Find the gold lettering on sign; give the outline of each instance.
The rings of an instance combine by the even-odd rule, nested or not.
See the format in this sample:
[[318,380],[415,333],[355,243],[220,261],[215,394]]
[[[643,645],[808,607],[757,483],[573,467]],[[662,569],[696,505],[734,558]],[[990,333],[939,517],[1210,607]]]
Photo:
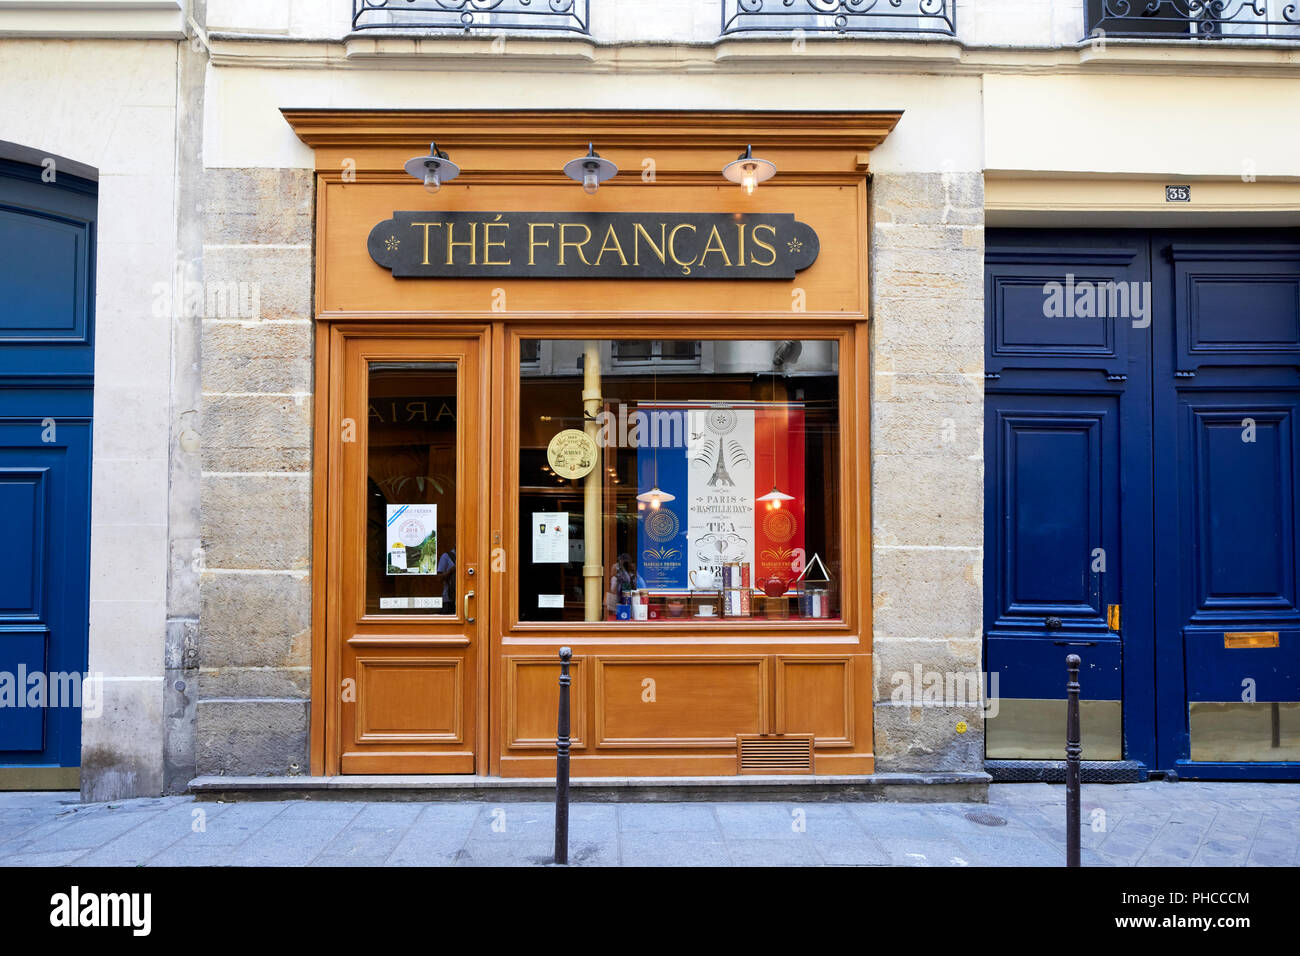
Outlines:
[[667,244],[669,256],[675,264],[682,267],[682,275],[690,275],[691,266],[696,262],[694,256],[689,262],[683,261],[677,256],[675,249],[675,243],[677,234],[680,230],[689,229],[693,234],[697,231],[694,225],[687,223],[682,223],[674,227],[669,234]]
[[606,251],[612,250],[616,252],[623,266],[627,266],[628,262],[623,252],[613,222],[608,227],[605,239],[597,255],[595,265],[599,266]]
[[728,266],[732,264],[723,243],[716,224],[712,228],[704,249],[700,257],[699,263],[702,268],[705,264],[705,260],[711,252],[716,252],[721,254],[725,265]]
[[498,213],[494,221],[484,223],[484,258],[483,262],[484,266],[499,265],[511,265],[511,260],[498,261],[491,259],[491,252],[493,247],[505,248],[506,240],[499,240],[495,241],[491,239],[491,229],[496,228],[509,230],[509,223],[501,222],[502,214]]
[[454,241],[454,223],[449,223],[447,231],[446,256],[445,265],[450,266],[454,264],[454,248],[459,247],[468,247],[470,251],[470,258],[469,265],[476,265],[476,221],[469,222],[470,237],[468,241]]
[[544,247],[549,247],[550,243],[549,239],[540,242],[535,239],[535,230],[539,228],[555,228],[555,222],[529,222],[529,259],[528,264],[531,266],[535,265],[534,251],[536,246],[540,245]]
[[641,223],[637,221],[634,225],[634,266],[640,266],[639,257],[640,238],[644,236],[647,244],[661,262],[666,264],[665,253],[665,237],[666,223],[659,222],[660,230],[659,243],[657,247],[652,238]]
[[765,266],[772,266],[776,260],[776,252],[774,247],[758,238],[759,230],[766,230],[775,241],[775,226],[768,224],[758,224],[751,230],[751,236],[754,244],[766,250],[771,254],[767,261],[760,261],[751,254],[750,263],[754,265]]
[[[615,274],[648,277],[666,275],[699,276],[691,270],[710,267],[713,276],[758,277],[796,273],[816,251],[816,235],[805,241],[799,230],[809,231],[789,214],[762,216],[770,221],[757,221],[752,213],[606,212],[444,212],[425,213],[447,217],[441,220],[410,221],[421,212],[394,213],[396,219],[375,225],[370,238],[374,260],[401,275],[490,275],[495,266],[498,275],[556,275]],[[420,237],[392,236],[386,229],[418,229]],[[527,225],[527,258],[520,256],[521,230]],[[552,215],[555,219],[528,221],[529,215]],[[560,216],[579,216],[579,220],[562,220]],[[441,237],[433,234],[435,227],[443,230]],[[728,232],[728,222],[735,227],[734,235]],[[807,240],[814,245],[805,251]]]
[[445,223],[439,222],[412,222],[412,227],[416,227],[420,226],[424,227],[423,232],[423,256],[422,265],[429,265],[429,227],[441,227]]
[[[571,246],[577,249],[578,255],[584,265],[591,265],[584,253],[582,247],[591,240],[592,234],[589,227],[581,223],[560,223],[560,244],[558,265],[562,267],[566,264],[565,257],[565,249]],[[585,234],[585,238],[577,242],[565,239],[566,231],[571,228],[581,228]]]

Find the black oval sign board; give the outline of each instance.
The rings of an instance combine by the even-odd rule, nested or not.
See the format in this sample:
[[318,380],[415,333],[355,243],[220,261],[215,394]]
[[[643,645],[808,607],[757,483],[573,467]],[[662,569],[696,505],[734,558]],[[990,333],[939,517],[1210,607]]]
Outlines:
[[483,212],[471,211],[399,212],[371,229],[367,248],[373,260],[397,277],[476,277],[789,279],[816,261],[820,243],[813,229],[790,214],[771,213]]

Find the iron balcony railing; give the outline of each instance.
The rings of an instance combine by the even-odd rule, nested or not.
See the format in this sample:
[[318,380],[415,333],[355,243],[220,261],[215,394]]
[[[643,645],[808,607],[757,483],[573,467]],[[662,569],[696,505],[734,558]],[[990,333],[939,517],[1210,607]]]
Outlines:
[[356,31],[371,29],[423,30],[504,31],[555,31],[590,35],[588,0],[353,0],[352,29]]
[[749,33],[824,33],[839,34],[864,33],[930,34],[955,35],[955,0],[722,0],[722,34]]
[[1300,0],[1087,0],[1086,11],[1088,37],[1168,39],[1260,39],[1300,41]]

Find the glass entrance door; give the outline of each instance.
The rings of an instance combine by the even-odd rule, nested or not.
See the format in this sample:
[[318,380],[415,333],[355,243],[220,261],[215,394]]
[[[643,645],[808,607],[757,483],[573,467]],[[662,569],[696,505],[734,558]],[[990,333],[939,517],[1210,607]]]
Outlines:
[[328,563],[337,574],[337,664],[341,691],[336,721],[339,768],[343,773],[471,773],[475,771],[479,636],[485,632],[479,609],[487,608],[479,564],[484,447],[479,339],[376,337],[346,338],[338,434],[339,488],[332,529],[337,546]]

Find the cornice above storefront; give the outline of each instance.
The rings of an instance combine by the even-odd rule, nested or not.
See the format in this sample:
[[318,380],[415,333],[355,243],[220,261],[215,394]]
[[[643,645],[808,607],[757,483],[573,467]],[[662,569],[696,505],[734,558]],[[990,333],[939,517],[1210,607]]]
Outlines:
[[[598,143],[603,154],[626,150],[654,150],[679,157],[665,167],[677,174],[719,177],[719,154],[729,156],[749,142],[770,149],[784,173],[834,177],[866,171],[868,153],[880,145],[901,119],[902,111],[883,111],[545,110],[352,110],[284,108],[281,112],[302,141],[317,151],[318,168],[338,170],[334,157],[325,155],[332,148],[355,148],[377,154],[392,150],[426,149],[433,133],[441,145],[468,152],[475,160],[465,168],[484,174],[555,175],[557,151],[572,151],[575,139]],[[385,159],[385,168],[401,166]]]
[[1102,46],[1088,41],[1065,47],[967,46],[951,38],[808,39],[797,53],[789,40],[723,38],[713,44],[601,43],[586,37],[506,37],[504,51],[493,37],[354,35],[338,40],[214,33],[209,35],[213,66],[310,69],[337,68],[364,70],[453,70],[457,72],[576,72],[603,74],[854,73],[977,75],[991,73],[1117,74],[1296,77],[1300,61],[1300,43],[1288,44],[1223,40],[1194,46],[1185,41],[1109,40]]

